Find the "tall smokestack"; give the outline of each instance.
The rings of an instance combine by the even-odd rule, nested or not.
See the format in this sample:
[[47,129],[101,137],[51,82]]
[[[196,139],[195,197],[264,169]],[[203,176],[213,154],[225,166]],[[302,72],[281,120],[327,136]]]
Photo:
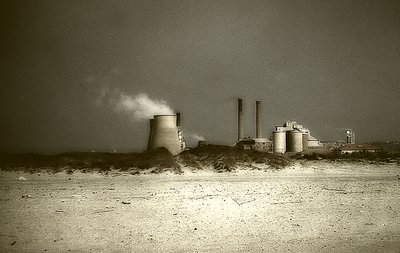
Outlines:
[[256,136],[254,137],[258,138],[261,138],[261,133],[260,116],[261,103],[260,101],[256,101],[256,123],[255,121],[256,127]]
[[151,146],[153,135],[154,135],[153,128],[154,119],[150,119],[150,127],[149,136],[147,150],[151,150]]
[[176,126],[179,127],[181,126],[181,115],[178,111],[178,113],[176,113]]
[[238,141],[244,138],[243,121],[243,110],[242,99],[239,98],[238,101]]

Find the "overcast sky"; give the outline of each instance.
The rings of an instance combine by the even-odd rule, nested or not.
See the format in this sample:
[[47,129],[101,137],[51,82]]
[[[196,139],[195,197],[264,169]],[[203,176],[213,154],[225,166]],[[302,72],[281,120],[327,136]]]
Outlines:
[[[165,106],[182,113],[183,132],[189,141],[197,135],[217,144],[231,144],[236,141],[237,133],[236,99],[240,97],[244,99],[245,135],[254,137],[254,108],[256,99],[262,101],[263,134],[268,138],[274,126],[293,119],[311,129],[311,134],[321,140],[345,139],[344,128],[353,128],[359,142],[399,140],[400,124],[400,1],[345,0],[207,1],[116,1],[77,1],[16,1],[1,2],[1,30],[2,68],[0,98],[1,127],[0,136],[1,151],[24,152],[53,152],[98,150],[142,151],[146,148],[149,122],[147,116],[134,111],[135,99],[144,98],[146,103]],[[119,107],[124,100],[130,106],[124,109]]]

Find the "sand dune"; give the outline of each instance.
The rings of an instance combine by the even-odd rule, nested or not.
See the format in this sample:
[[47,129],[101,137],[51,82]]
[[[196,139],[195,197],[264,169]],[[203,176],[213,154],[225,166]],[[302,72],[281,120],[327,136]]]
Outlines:
[[[243,168],[229,173],[217,173],[210,170],[192,171],[187,167],[182,175],[170,173],[141,175],[132,175],[114,171],[107,175],[75,172],[71,175],[64,173],[50,174],[46,173],[0,172],[0,232],[0,252],[228,252],[400,252],[400,181],[398,177],[400,170],[398,165],[331,163],[320,161],[299,162],[284,170],[247,169]],[[21,176],[27,180],[18,180]]]

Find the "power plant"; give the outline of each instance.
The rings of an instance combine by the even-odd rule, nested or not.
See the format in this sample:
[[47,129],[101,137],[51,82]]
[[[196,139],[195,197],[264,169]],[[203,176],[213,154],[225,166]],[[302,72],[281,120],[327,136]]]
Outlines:
[[262,137],[261,124],[261,101],[256,101],[255,106],[255,137],[244,137],[243,125],[243,100],[239,98],[238,101],[238,139],[237,146],[246,150],[253,150],[283,154],[287,152],[296,153],[311,149],[321,148],[322,146],[316,138],[310,135],[310,131],[306,128],[294,121],[288,121],[281,126],[275,126],[276,130],[272,134],[272,143],[269,139]]
[[[261,125],[262,120],[261,105],[261,101],[258,100],[255,102],[254,137],[245,137],[244,130],[243,100],[238,97],[237,104],[237,141],[236,146],[245,150],[255,150],[263,152],[271,152],[280,154],[289,153],[298,153],[310,149],[317,149],[323,147],[319,141],[315,137],[311,136],[310,131],[295,121],[287,121],[281,126],[276,126],[272,134],[272,141],[265,137],[263,137]],[[173,155],[179,155],[186,147],[183,134],[181,127],[181,114],[177,113],[172,115],[154,115],[154,119],[150,119],[150,132],[148,142],[148,151],[162,147],[166,148]],[[347,130],[348,142],[354,141],[354,134],[351,130]],[[199,146],[203,146],[207,145],[205,140],[199,142]]]

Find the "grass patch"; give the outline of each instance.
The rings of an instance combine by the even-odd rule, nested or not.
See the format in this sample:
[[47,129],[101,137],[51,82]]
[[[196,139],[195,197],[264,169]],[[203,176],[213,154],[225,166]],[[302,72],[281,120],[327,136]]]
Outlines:
[[197,169],[203,169],[207,167],[212,167],[217,172],[228,172],[236,169],[239,165],[257,163],[265,163],[276,169],[281,169],[287,166],[291,163],[289,159],[282,156],[269,153],[254,151],[255,150],[247,151],[239,148],[219,145],[204,145],[206,146],[199,147],[186,151],[179,155],[180,161],[185,165]]
[[113,170],[117,170],[124,171],[153,169],[153,173],[157,173],[168,170],[180,172],[180,166],[166,148],[160,148],[152,151],[140,153],[104,153],[74,152],[55,155],[29,154],[0,154],[0,168],[3,170],[14,171],[16,170],[33,173],[44,170],[54,173],[65,171],[70,174],[78,170],[85,173],[97,171],[106,174]]
[[177,173],[183,172],[178,161],[184,165],[199,170],[211,167],[217,172],[229,172],[234,170],[239,166],[245,166],[252,167],[252,163],[266,164],[275,169],[281,169],[292,163],[289,158],[279,155],[255,151],[246,151],[235,147],[216,145],[207,145],[186,151],[175,157],[171,155],[167,149],[161,148],[140,153],[107,153],[73,152],[54,155],[30,154],[0,154],[0,169],[12,171],[18,170],[32,173],[45,170],[51,173],[56,173],[64,171],[68,174],[72,174],[76,171],[80,171],[84,173],[97,172],[107,175],[110,172],[114,170],[127,172],[131,174],[139,174],[143,171],[147,171],[158,174],[166,171],[171,171]]

